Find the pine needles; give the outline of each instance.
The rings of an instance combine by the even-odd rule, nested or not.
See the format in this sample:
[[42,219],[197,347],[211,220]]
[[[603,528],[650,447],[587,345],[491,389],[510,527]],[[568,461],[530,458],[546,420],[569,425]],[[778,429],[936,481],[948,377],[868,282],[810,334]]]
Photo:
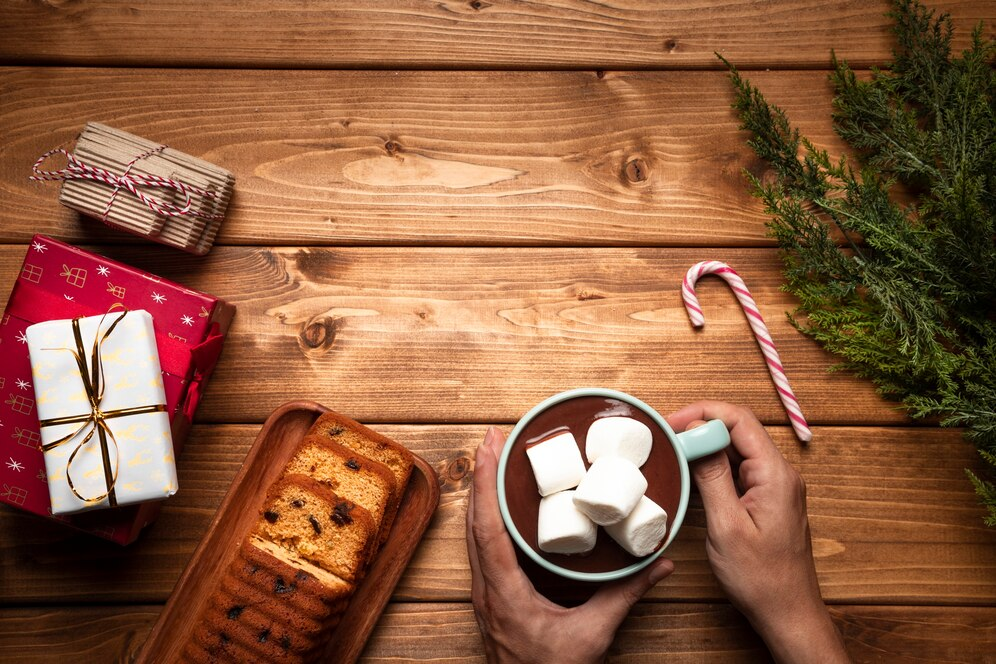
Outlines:
[[[797,327],[843,359],[841,366],[873,381],[882,395],[902,402],[914,418],[939,417],[942,425],[963,427],[989,468],[988,478],[966,471],[988,513],[986,524],[996,527],[996,70],[996,42],[984,39],[981,25],[973,32],[971,46],[956,58],[951,53],[952,26],[948,15],[937,16],[917,0],[895,0],[892,13],[898,45],[892,62],[865,81],[834,56],[830,78],[835,90],[833,121],[836,132],[855,149],[859,164],[832,158],[798,134],[782,110],[767,103],[762,94],[729,63],[742,128],[752,132],[748,144],[777,174],[769,185],[748,174],[754,191],[770,215],[769,230],[783,251],[787,289],[801,302],[792,318]],[[900,204],[892,194],[898,184],[913,196],[910,203]]]

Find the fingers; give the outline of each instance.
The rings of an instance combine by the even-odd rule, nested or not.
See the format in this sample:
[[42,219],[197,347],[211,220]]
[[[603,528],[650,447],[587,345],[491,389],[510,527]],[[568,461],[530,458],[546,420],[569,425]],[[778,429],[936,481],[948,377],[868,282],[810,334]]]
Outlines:
[[586,614],[591,613],[591,624],[604,627],[614,633],[636,602],[640,600],[647,591],[674,571],[674,563],[662,557],[638,573],[617,582],[605,585],[596,592],[588,602],[577,608]]
[[496,460],[500,458],[505,445],[507,441],[505,434],[498,429],[498,428],[491,426],[485,436],[484,445],[490,448]]
[[702,499],[707,521],[707,528],[719,524],[732,524],[746,516],[747,512],[740,500],[735,484],[728,456],[722,451],[702,458],[691,465],[692,474]]
[[[483,592],[483,578],[481,574],[475,538],[473,534],[474,514],[475,509],[474,490],[469,491],[468,504],[466,514],[466,542],[472,582],[471,586],[472,590],[472,599],[480,599],[477,595]],[[475,453],[475,459],[481,453],[480,446]]]
[[719,419],[723,421],[730,433],[731,441],[738,453],[746,459],[757,458],[763,461],[768,461],[783,457],[761,424],[750,409],[722,402],[712,401],[701,401],[684,407],[667,418],[668,422],[675,431],[680,432],[685,431],[691,423],[704,420]]
[[492,426],[476,453],[474,475],[470,499],[472,507],[468,511],[468,552],[476,561],[482,580],[489,585],[500,583],[520,573],[512,542],[501,518],[497,495],[497,476],[498,454],[504,445],[505,436]]

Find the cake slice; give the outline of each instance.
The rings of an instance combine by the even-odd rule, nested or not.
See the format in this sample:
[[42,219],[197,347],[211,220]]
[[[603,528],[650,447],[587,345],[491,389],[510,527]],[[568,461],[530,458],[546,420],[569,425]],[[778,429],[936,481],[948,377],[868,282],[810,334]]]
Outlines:
[[332,441],[319,436],[308,436],[302,442],[286,468],[285,473],[307,475],[327,486],[341,498],[354,502],[368,511],[379,530],[378,544],[384,542],[398,507],[400,498],[395,477],[391,470],[383,464]]
[[354,502],[344,499],[312,477],[296,474],[287,474],[271,488],[254,532],[259,539],[271,542],[350,583],[355,583],[361,578],[377,541],[378,530],[369,513]]
[[414,457],[406,448],[352,420],[330,412],[322,415],[312,426],[308,433],[330,440],[381,463],[388,467],[395,476],[399,498],[404,495],[414,464]]

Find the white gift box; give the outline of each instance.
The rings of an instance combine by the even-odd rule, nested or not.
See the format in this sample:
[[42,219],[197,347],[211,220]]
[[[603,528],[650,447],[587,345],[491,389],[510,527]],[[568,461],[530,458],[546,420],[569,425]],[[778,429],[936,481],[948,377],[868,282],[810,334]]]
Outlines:
[[[53,514],[64,514],[166,498],[178,490],[170,425],[151,314],[144,311],[113,310],[103,315],[70,320],[47,321],[27,327],[26,336],[31,362],[47,479]],[[94,362],[95,350],[100,362]]]

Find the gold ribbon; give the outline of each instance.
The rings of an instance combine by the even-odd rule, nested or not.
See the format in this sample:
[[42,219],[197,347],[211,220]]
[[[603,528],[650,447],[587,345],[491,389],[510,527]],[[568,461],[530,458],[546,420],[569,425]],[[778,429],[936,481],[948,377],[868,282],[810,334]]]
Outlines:
[[[75,496],[85,502],[98,502],[107,498],[111,507],[117,505],[114,488],[117,478],[120,456],[119,446],[106,419],[166,411],[166,404],[142,406],[107,411],[100,409],[105,386],[103,364],[101,354],[103,343],[111,334],[117,325],[129,312],[126,308],[101,335],[101,329],[108,314],[116,308],[121,307],[120,303],[114,305],[101,317],[94,339],[91,357],[91,367],[87,366],[86,355],[78,317],[71,320],[76,349],[62,348],[43,350],[59,350],[72,353],[76,361],[90,406],[90,412],[83,415],[54,418],[39,421],[41,427],[79,423],[80,427],[72,433],[41,447],[46,452],[72,440],[92,425],[89,431],[76,446],[68,459],[66,470],[69,487]],[[95,431],[100,444],[106,492],[98,496],[88,498],[81,495],[75,488],[71,475],[71,467],[76,456],[93,438]],[[112,470],[108,441],[113,442],[115,461]]]

